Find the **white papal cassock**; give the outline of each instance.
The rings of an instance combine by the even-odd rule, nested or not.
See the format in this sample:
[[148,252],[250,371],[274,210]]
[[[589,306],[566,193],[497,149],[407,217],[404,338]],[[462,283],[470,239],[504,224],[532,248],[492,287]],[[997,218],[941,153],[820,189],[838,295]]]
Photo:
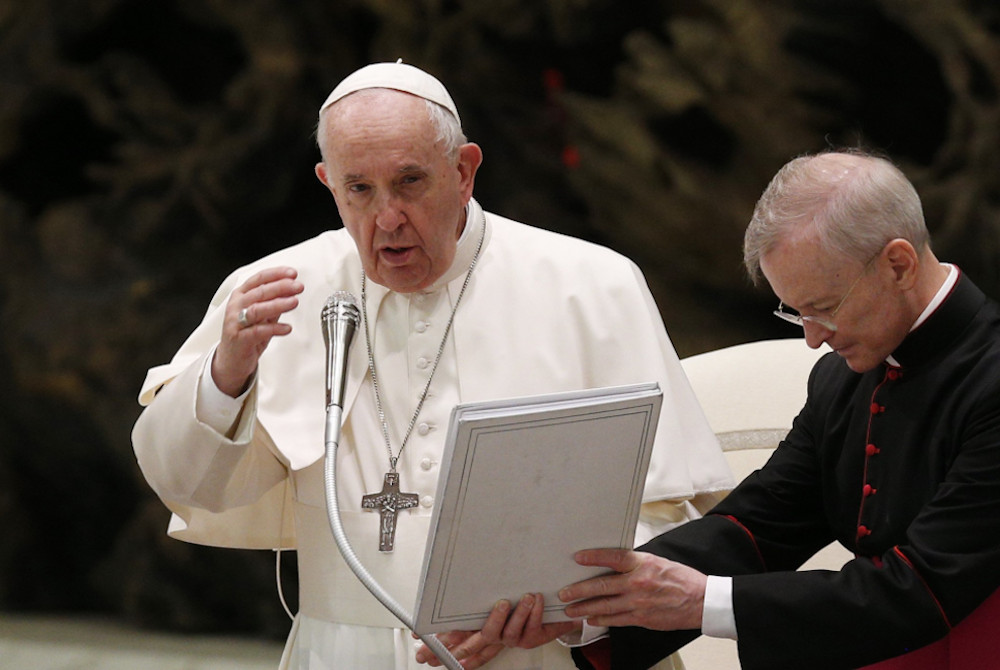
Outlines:
[[[397,450],[432,365],[446,324],[485,225],[482,252],[458,311],[426,401],[398,466],[403,491],[419,493],[420,505],[399,515],[394,553],[378,553],[378,515],[360,508],[361,496],[381,488],[389,458],[378,422],[362,330],[351,348],[338,466],[338,494],[345,530],[362,562],[405,608],[413,608],[450,411],[458,403],[653,381],[664,390],[664,402],[648,477],[637,541],[701,513],[732,484],[728,467],[682,371],[640,270],[628,259],[605,248],[485,213],[472,199],[453,267],[428,290],[402,295],[368,281],[367,304],[380,387],[385,402],[393,451]],[[215,546],[298,550],[300,604],[281,665],[286,668],[414,668],[414,640],[353,576],[331,538],[324,499],[325,351],[319,316],[329,294],[340,289],[361,296],[361,264],[347,230],[336,230],[275,253],[234,272],[217,291],[203,321],[168,364],[149,370],[139,398],[145,408],[132,435],[142,473],[173,514],[168,533],[178,539]],[[282,319],[293,327],[291,335],[273,339],[260,360],[256,381],[229,433],[196,414],[201,377],[220,334],[228,294],[257,271],[282,264],[296,268],[305,288],[298,307]],[[505,650],[489,668],[573,668],[567,649],[554,642],[536,650]]]

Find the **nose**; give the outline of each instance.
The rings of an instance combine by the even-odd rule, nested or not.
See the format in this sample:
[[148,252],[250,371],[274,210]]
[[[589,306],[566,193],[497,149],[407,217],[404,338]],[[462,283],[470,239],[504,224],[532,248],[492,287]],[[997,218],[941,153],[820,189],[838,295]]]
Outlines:
[[816,349],[829,340],[835,332],[821,325],[811,321],[804,321],[803,324],[806,344],[812,349]]
[[391,195],[382,198],[378,204],[375,215],[375,224],[381,229],[388,232],[392,232],[401,225],[405,221],[405,217],[401,209],[395,199]]

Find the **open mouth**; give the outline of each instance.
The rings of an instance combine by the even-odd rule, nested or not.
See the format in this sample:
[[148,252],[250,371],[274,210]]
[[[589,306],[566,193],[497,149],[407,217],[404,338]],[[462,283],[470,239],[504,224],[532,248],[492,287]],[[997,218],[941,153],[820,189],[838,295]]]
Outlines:
[[378,252],[385,262],[396,265],[407,262],[412,254],[413,247],[384,247]]

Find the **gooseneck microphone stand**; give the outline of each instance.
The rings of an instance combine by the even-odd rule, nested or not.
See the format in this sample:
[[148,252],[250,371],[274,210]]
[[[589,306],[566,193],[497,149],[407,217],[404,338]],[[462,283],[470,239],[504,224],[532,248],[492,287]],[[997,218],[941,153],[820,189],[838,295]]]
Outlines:
[[[336,469],[337,453],[341,431],[347,352],[359,319],[354,297],[350,294],[338,291],[329,298],[322,312],[323,332],[327,347],[327,405],[326,410],[324,480],[327,512],[333,537],[344,560],[365,587],[393,614],[411,631],[414,626],[412,616],[384,589],[376,581],[359,560],[348,539],[342,525],[336,489]],[[432,635],[417,635],[428,646],[448,670],[462,670],[460,663],[437,637]]]

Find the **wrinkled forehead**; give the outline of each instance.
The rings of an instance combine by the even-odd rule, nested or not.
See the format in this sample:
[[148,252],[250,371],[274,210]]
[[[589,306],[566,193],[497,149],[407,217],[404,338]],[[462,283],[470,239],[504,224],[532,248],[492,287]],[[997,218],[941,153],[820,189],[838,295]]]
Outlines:
[[761,270],[775,294],[787,304],[799,309],[816,301],[842,292],[844,283],[857,274],[862,263],[839,253],[827,249],[820,241],[814,231],[804,231],[800,234],[785,237],[763,256],[760,263]]
[[447,90],[439,80],[416,67],[398,61],[394,63],[377,63],[366,66],[356,71],[344,79],[330,94],[324,102],[319,111],[320,115],[334,103],[355,92],[370,89],[390,89],[404,92],[434,102],[448,110],[460,123],[460,118],[455,104]]

